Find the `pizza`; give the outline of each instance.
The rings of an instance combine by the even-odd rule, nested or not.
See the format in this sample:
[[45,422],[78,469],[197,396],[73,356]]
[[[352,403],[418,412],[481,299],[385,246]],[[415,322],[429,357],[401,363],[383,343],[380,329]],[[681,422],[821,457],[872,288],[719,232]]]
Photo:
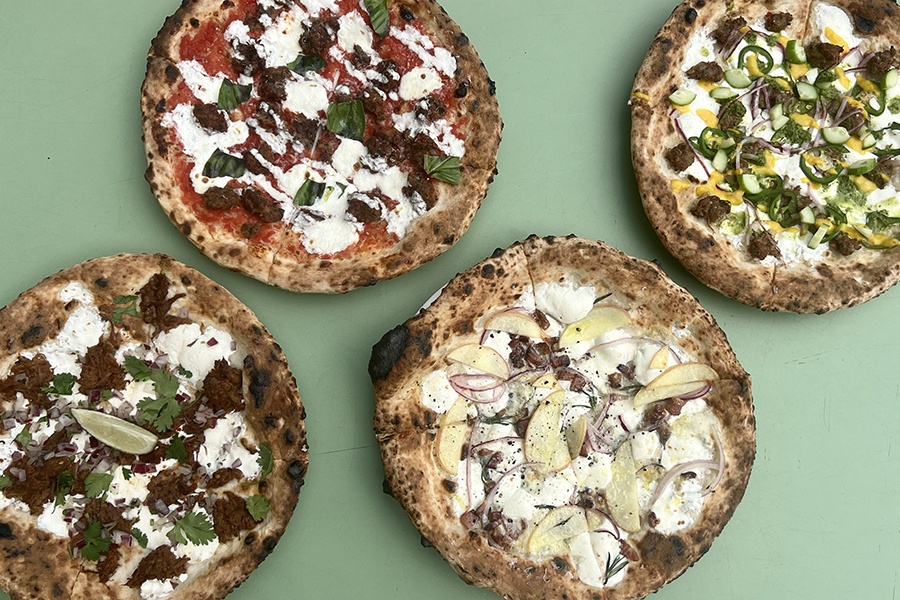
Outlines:
[[242,582],[275,547],[295,507],[306,472],[308,451],[298,390],[280,348],[249,309],[199,272],[163,255],[122,255],[86,261],[45,279],[0,310],[0,411],[0,586],[14,599],[81,598],[147,600],[221,598]]
[[631,95],[633,163],[645,212],[666,248],[702,282],[732,298],[766,310],[820,313],[861,303],[882,293],[900,280],[900,182],[896,157],[900,152],[900,110],[898,6],[888,0],[800,0],[713,2],[688,0],[677,7],[656,36],[637,75]]
[[170,221],[206,255],[222,265],[273,285],[298,292],[343,292],[405,273],[450,248],[468,228],[494,176],[501,126],[494,86],[469,39],[434,0],[197,0],[184,3],[166,22],[152,43],[142,94],[143,127],[148,163],[146,178]]
[[381,449],[388,489],[403,506],[417,528],[466,582],[482,586],[510,599],[581,598],[616,600],[644,597],[681,573],[707,551],[742,499],[755,455],[755,430],[750,381],[712,317],[655,265],[626,255],[603,243],[576,238],[531,238],[500,251],[453,279],[421,312],[389,332],[375,345],[369,367],[376,394],[374,427]]

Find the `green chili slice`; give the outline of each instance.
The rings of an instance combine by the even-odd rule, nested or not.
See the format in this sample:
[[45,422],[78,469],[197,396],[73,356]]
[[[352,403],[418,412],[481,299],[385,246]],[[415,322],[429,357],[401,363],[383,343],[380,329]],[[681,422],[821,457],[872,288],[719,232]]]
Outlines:
[[774,61],[770,53],[765,49],[759,46],[753,45],[748,45],[741,50],[738,57],[738,67],[745,67],[745,58],[747,54],[752,53],[757,55],[757,62],[760,69],[763,73],[769,73],[773,67]]

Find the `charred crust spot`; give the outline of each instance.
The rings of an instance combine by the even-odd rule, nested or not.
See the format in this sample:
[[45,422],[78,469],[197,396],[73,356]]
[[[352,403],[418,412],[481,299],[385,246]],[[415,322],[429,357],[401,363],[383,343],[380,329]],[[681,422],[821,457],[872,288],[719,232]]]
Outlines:
[[466,46],[471,42],[466,34],[461,32],[457,37],[456,40],[457,44],[462,47]]
[[383,480],[382,489],[383,493],[389,496],[394,497],[390,485],[386,479]]
[[556,570],[562,572],[566,572],[568,569],[568,564],[566,560],[560,557],[555,557],[552,562],[553,565]]
[[17,539],[15,535],[12,531],[9,525],[5,523],[0,523],[0,539],[8,540],[12,540]]
[[277,422],[276,417],[272,414],[267,414],[264,418],[264,425],[269,428],[274,428],[277,426]]
[[100,288],[105,289],[108,285],[108,281],[106,278],[100,277],[102,278],[97,278],[95,281],[95,285],[96,285]]
[[857,13],[853,14],[855,28],[860,32],[865,34],[869,34],[873,33],[876,27],[876,21],[872,19]]
[[412,22],[415,18],[414,14],[409,8],[404,6],[400,10],[400,15],[402,19],[408,22]]
[[368,367],[370,377],[374,381],[386,378],[400,359],[411,342],[410,330],[404,325],[399,325],[385,334],[374,346]]
[[197,28],[201,25],[200,24],[199,20],[196,18],[191,18],[189,22],[192,28]]
[[172,83],[176,80],[179,74],[178,68],[171,64],[166,66],[165,71],[165,75],[168,81]]
[[685,548],[683,541],[677,537],[671,537],[671,543],[676,555],[681,556],[683,555]]
[[689,7],[685,12],[684,17],[685,22],[690,25],[694,23],[698,15],[697,11],[693,8]]
[[488,79],[488,94],[493,97],[496,93],[496,85],[495,81],[489,78]]
[[453,244],[455,240],[455,236],[453,235],[449,235],[443,239],[443,243],[448,246]]
[[58,581],[54,581],[52,589],[52,593],[54,597],[61,597],[65,594],[65,590],[61,587]]
[[445,479],[441,482],[444,489],[451,493],[455,492],[457,486],[453,480]]
[[35,324],[27,329],[20,337],[20,340],[24,346],[30,346],[35,345],[40,342],[43,330],[42,326]]
[[288,445],[292,445],[295,443],[296,439],[294,432],[290,429],[286,429],[284,432],[283,437],[285,441]]
[[306,472],[306,468],[304,464],[299,460],[295,460],[288,466],[287,473],[290,478],[296,481],[304,478]]
[[832,278],[834,274],[831,268],[824,264],[820,264],[815,267],[819,274],[826,278]]
[[466,96],[468,91],[468,84],[465,82],[460,82],[455,91],[454,94],[457,98],[462,98]]
[[160,114],[165,112],[166,110],[166,103],[165,99],[160,99],[157,103],[154,108],[155,112]]
[[492,264],[487,264],[482,267],[481,273],[482,277],[487,278],[493,278],[496,273],[496,269]]
[[244,543],[247,545],[251,545],[256,542],[256,537],[255,533],[249,533],[245,538]]

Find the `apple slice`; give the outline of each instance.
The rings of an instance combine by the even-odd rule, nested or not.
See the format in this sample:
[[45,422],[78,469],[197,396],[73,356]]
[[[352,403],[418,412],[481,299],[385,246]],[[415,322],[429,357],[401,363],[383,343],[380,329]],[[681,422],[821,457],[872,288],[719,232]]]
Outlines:
[[445,472],[451,475],[457,475],[459,463],[462,456],[462,448],[469,435],[469,426],[466,420],[467,416],[467,404],[460,396],[443,416],[435,440],[437,461],[440,468]]
[[719,378],[715,370],[702,363],[688,362],[675,365],[667,369],[641,389],[634,398],[634,406],[639,407],[658,400],[689,395],[698,392],[711,382]]
[[626,440],[616,451],[611,464],[612,478],[610,484],[606,487],[605,494],[611,518],[621,528],[629,532],[636,532],[640,530],[640,508],[638,498],[636,470],[630,440]]
[[659,369],[664,370],[668,365],[670,353],[669,347],[664,345],[656,352],[649,362],[648,369]]
[[463,364],[480,371],[494,375],[504,380],[509,377],[509,367],[505,359],[496,351],[491,348],[473,343],[460,346],[451,351],[446,357],[447,361]]
[[551,470],[558,470],[563,468],[571,462],[566,442],[562,434],[560,422],[565,391],[557,391],[541,401],[529,420],[525,435],[525,456],[529,461],[544,464]]
[[521,335],[526,337],[539,339],[543,338],[543,331],[539,324],[530,316],[523,312],[516,310],[505,310],[491,316],[485,323],[485,329],[500,331],[515,335]]
[[585,317],[566,326],[559,338],[559,347],[564,348],[579,342],[593,339],[603,334],[631,323],[631,318],[625,310],[614,306],[606,305],[595,305]]
[[574,460],[580,453],[583,445],[587,430],[587,415],[583,415],[573,423],[566,429],[565,436],[567,448],[570,458]]
[[555,553],[565,550],[565,541],[588,531],[588,524],[584,509],[577,506],[567,505],[552,509],[535,527],[530,536],[527,543],[527,552],[532,553],[539,553],[549,551]]

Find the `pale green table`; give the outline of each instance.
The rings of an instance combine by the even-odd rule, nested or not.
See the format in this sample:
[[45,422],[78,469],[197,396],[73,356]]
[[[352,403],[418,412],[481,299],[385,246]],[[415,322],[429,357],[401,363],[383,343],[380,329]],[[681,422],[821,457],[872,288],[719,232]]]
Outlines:
[[446,0],[445,7],[470,37],[495,80],[505,127],[496,181],[468,233],[448,253],[408,275],[339,297],[294,295],[227,271],[205,258],[169,224],[143,180],[144,162],[138,103],[148,44],[177,0],[93,0],[89,2],[3,0],[0,37],[0,306],[52,272],[84,259],[121,252],[166,252],[216,279],[252,308],[280,341],[296,375],[308,413],[311,468],[294,517],[276,550],[230,599],[454,599],[495,597],[462,583],[434,551],[420,547],[418,535],[397,503],[382,492],[383,473],[371,426],[373,399],[366,368],[371,346],[387,330],[406,319],[451,276],[527,234],[575,234],[602,239],[638,257],[656,259],[717,318],[754,383],[759,451],[745,499],[706,557],[656,596],[659,600],[715,599],[894,599],[900,566],[900,288],[860,307],[819,317],[764,313],[729,300],[699,284],[668,255],[654,235],[640,207],[628,152],[630,119],[626,104],[633,76],[652,37],[676,3],[671,0],[575,0],[568,2],[521,0]]

